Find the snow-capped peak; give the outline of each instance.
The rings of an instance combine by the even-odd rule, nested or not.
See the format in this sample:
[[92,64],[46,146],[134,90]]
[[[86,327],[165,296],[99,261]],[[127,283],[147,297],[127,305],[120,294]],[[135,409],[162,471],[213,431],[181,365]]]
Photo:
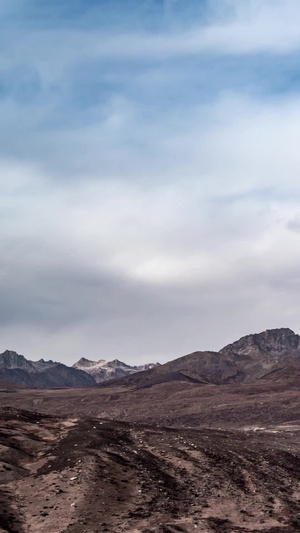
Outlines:
[[82,370],[89,374],[93,376],[98,383],[114,379],[118,379],[125,376],[138,372],[152,368],[159,365],[159,363],[150,363],[142,365],[135,366],[131,366],[117,359],[110,361],[101,360],[95,361],[90,360],[83,357],[72,366],[77,369]]

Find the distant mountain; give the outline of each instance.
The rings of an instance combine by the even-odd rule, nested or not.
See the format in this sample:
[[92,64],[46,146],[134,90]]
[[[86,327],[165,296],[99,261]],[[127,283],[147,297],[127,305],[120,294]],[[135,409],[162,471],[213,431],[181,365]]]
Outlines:
[[87,359],[83,357],[77,362],[73,366],[73,368],[81,370],[91,375],[95,379],[97,383],[102,383],[108,381],[122,378],[130,375],[134,373],[143,371],[151,369],[161,365],[158,363],[152,363],[136,366],[131,366],[126,364],[122,362],[117,359],[108,362],[104,360],[92,361]]
[[137,373],[121,380],[120,384],[139,387],[148,387],[156,384],[177,381],[184,381],[202,384],[219,384],[253,382],[261,379],[276,380],[283,376],[287,379],[291,372],[295,372],[295,368],[300,369],[300,337],[288,328],[267,330],[258,334],[248,335],[216,352],[210,351],[192,353],[169,362],[160,366],[141,373]]
[[130,366],[116,359],[112,361],[108,362],[104,360],[91,361],[83,357],[71,367],[58,362],[41,360],[33,361],[27,359],[22,355],[8,349],[4,353],[0,354],[0,382],[11,383],[33,387],[81,387],[92,386],[104,382],[121,378],[140,371],[147,370],[159,365],[159,363],[153,363],[136,366]]
[[93,377],[85,372],[75,368],[69,367],[63,364],[57,362],[40,360],[36,362],[28,360],[22,355],[20,355],[13,351],[7,350],[0,355],[0,382],[13,383],[20,385],[24,385],[32,387],[47,387],[51,388],[60,387],[85,387],[95,385],[96,383]]

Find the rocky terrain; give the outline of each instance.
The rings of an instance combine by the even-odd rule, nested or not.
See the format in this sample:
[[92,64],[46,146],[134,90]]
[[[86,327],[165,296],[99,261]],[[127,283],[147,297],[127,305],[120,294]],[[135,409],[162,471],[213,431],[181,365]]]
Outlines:
[[294,533],[300,530],[300,426],[274,427],[268,431],[247,429],[235,431],[204,429],[194,430],[187,428],[172,429],[96,419],[61,418],[13,409],[2,409],[0,413],[1,432],[0,437],[1,454],[0,465],[0,531],[13,532],[117,533],[168,533],[185,532]]
[[299,336],[288,329],[279,329],[245,337],[218,352],[196,352],[161,366],[88,388],[32,389],[7,383],[0,386],[0,532],[73,533],[168,533],[197,531],[205,533],[300,533],[300,393]]
[[75,368],[81,370],[87,373],[93,377],[97,383],[100,383],[120,378],[125,377],[134,373],[144,371],[159,366],[159,363],[150,363],[142,365],[135,366],[131,366],[123,362],[116,359],[112,361],[108,361],[104,360],[95,361],[89,360],[85,358],[82,358],[72,366]]

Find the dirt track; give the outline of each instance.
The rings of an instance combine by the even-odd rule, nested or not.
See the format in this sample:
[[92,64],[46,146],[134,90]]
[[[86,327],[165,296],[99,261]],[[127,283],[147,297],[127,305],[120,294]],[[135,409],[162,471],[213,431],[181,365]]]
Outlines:
[[1,414],[1,431],[0,435],[1,453],[0,471],[1,477],[1,531],[14,532],[63,533],[105,532],[118,533],[124,532],[139,533],[211,532],[222,533],[238,532],[291,533],[300,532],[300,435],[298,427],[272,429],[278,433],[266,432],[262,429],[245,431],[170,429],[94,419],[75,419],[52,417],[5,408]]

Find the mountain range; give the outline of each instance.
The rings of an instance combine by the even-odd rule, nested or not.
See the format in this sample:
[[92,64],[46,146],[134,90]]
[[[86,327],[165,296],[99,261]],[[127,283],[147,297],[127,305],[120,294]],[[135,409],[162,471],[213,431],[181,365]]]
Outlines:
[[71,367],[58,362],[41,360],[37,361],[31,361],[11,350],[7,350],[0,355],[0,382],[12,383],[32,387],[43,387],[47,388],[60,387],[82,387],[95,386],[96,384],[124,377],[136,372],[147,370],[159,365],[159,363],[153,363],[137,366],[130,366],[116,359],[109,362],[104,360],[94,361],[82,358]]
[[7,349],[4,353],[0,354],[0,382],[11,383],[33,387],[45,387],[49,388],[56,387],[85,387],[95,385],[95,381],[93,377],[79,369],[69,367],[61,363],[50,360],[46,362],[42,359],[36,362],[28,360],[22,355]]
[[300,336],[288,328],[282,328],[263,331],[258,334],[250,334],[226,346],[219,351],[197,351],[164,364],[154,363],[137,366],[131,366],[116,359],[109,362],[104,360],[92,361],[86,358],[82,358],[71,367],[57,362],[40,360],[36,362],[28,360],[15,352],[7,350],[0,356],[0,382],[12,383],[34,387],[83,387],[96,385],[105,386],[113,380],[117,380],[120,385],[134,387],[150,387],[157,384],[182,381],[193,383],[218,385],[250,383],[263,380],[277,381],[281,379],[292,379],[296,374],[300,374]]

